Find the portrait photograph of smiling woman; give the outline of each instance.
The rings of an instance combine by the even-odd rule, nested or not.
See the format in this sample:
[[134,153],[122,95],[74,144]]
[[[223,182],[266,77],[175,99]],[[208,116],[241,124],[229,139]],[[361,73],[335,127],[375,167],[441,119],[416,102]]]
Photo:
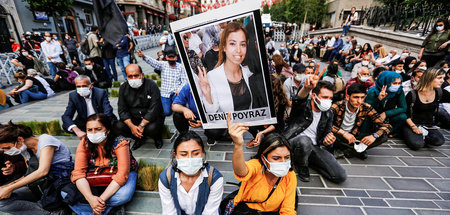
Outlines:
[[[250,122],[254,125],[267,124],[267,120],[274,120],[271,110],[272,101],[271,86],[268,71],[264,70],[266,62],[260,59],[265,59],[265,50],[261,51],[259,41],[261,41],[259,31],[256,27],[261,20],[255,19],[254,11],[230,17],[219,19],[207,24],[194,25],[193,21],[183,23],[195,26],[188,29],[184,28],[179,33],[178,47],[181,55],[186,55],[183,60],[192,91],[204,127],[208,128],[208,124],[214,124],[214,128],[226,128],[226,113],[231,112],[233,120]],[[177,37],[177,30],[175,29],[175,37]]]

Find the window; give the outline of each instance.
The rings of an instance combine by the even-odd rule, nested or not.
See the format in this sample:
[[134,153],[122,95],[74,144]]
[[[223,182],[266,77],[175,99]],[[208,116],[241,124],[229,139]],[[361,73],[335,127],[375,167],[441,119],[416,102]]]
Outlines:
[[90,11],[86,11],[85,13],[86,23],[88,25],[93,25],[92,17],[92,13]]

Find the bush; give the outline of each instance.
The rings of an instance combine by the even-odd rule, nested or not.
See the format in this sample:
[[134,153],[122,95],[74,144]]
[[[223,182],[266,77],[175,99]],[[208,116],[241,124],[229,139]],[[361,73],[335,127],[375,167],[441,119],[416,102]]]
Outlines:
[[153,80],[157,80],[158,78],[158,74],[155,73],[151,75],[151,79]]
[[17,123],[19,124],[26,125],[32,129],[34,135],[49,134],[49,135],[60,136],[71,136],[72,134],[65,132],[62,128],[60,124],[59,120],[55,120],[47,122],[41,122],[37,121],[33,121],[25,122],[21,121]]
[[170,139],[172,136],[173,135],[170,131],[168,125],[165,124],[162,132],[162,139]]
[[110,97],[118,97],[119,93],[117,89],[110,89]]
[[160,87],[161,87],[161,79],[157,79],[156,82],[157,86]]
[[154,165],[149,164],[146,162],[142,160],[139,161],[138,180],[137,185],[139,189],[146,191],[158,191],[158,184],[159,176],[164,169],[165,168]]
[[112,87],[116,88],[120,87],[120,82],[118,81],[113,81],[112,83]]
[[144,75],[145,78],[150,79],[151,79],[150,75]]

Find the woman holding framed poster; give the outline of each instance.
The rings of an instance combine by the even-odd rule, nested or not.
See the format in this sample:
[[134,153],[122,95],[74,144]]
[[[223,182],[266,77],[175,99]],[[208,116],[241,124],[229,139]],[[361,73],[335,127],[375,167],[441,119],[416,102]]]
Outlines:
[[[215,68],[207,74],[203,68],[199,74],[199,83],[205,103],[204,103],[206,112],[224,112],[244,110],[250,109],[252,106],[252,95],[249,83],[249,77],[253,74],[244,63],[247,55],[248,37],[247,30],[240,24],[236,22],[228,23],[221,35],[219,50],[219,59]],[[231,97],[233,99],[226,99]]]

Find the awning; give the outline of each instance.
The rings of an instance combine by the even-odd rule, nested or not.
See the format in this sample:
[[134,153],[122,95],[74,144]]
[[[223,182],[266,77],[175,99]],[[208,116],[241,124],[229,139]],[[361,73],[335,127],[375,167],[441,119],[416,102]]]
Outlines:
[[123,15],[135,14],[135,12],[133,11],[129,11],[131,12],[122,12],[122,16]]
[[148,14],[152,14],[153,15],[154,14],[153,11],[147,9],[146,12]]
[[169,14],[171,15],[168,15],[169,20],[177,20],[177,17],[173,14]]

